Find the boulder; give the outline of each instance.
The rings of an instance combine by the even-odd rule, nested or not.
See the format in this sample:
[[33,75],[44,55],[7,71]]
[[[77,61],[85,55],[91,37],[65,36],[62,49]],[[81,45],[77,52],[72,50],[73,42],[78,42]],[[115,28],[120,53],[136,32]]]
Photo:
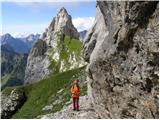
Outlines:
[[3,95],[5,94],[1,94],[1,118],[3,119],[7,119],[11,118],[13,114],[15,114],[17,110],[21,108],[21,107],[24,103],[26,101],[26,97],[24,92],[22,91],[20,91],[15,89],[13,90],[12,90],[9,96]]

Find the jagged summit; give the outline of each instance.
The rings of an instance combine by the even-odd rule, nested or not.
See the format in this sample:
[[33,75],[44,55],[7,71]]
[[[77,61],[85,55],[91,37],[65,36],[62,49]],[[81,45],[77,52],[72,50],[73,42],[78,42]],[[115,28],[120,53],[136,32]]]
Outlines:
[[59,10],[59,13],[57,14],[62,13],[68,14],[67,10],[63,7]]
[[13,38],[9,33],[7,33],[3,35],[2,36],[3,39]]
[[68,19],[68,21],[72,21],[72,19],[70,15],[69,15],[67,11],[63,6],[59,11],[56,17],[63,18],[67,20],[65,21],[63,22],[67,22]]
[[43,34],[42,37],[42,39],[49,38],[46,36],[49,36],[54,33],[58,33],[70,36],[77,39],[79,38],[79,34],[77,30],[74,26],[72,22],[72,18],[68,13],[67,11],[63,6],[59,11],[57,15],[53,19],[49,26]]

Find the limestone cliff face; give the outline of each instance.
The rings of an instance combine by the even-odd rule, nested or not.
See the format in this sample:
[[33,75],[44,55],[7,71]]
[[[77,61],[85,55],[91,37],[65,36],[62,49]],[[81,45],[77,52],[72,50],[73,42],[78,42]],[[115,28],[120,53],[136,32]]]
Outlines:
[[35,44],[31,50],[30,54],[29,55],[26,69],[25,74],[25,84],[35,82],[45,78],[51,73],[55,73],[64,71],[80,67],[84,65],[84,62],[81,56],[81,51],[82,45],[81,41],[78,40],[79,36],[79,34],[75,27],[73,26],[71,17],[67,12],[65,8],[61,8],[59,12],[56,17],[54,17],[51,23],[44,33],[42,34],[40,38]]
[[84,47],[84,52],[85,60],[89,63],[86,70],[88,74],[88,93],[91,99],[94,104],[95,109],[99,112],[102,118],[159,118],[158,103],[158,99],[159,89],[158,82],[159,76],[158,77],[159,68],[158,70],[159,62],[159,50],[158,52],[159,44],[159,19],[159,13],[158,2],[117,2],[97,1],[97,10],[95,22],[93,26],[87,34]]

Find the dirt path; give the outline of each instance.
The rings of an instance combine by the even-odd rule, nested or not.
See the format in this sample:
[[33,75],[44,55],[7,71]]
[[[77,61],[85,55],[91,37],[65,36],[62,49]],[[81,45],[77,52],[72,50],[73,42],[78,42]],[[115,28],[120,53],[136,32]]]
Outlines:
[[73,111],[72,108],[72,104],[68,105],[70,106],[65,106],[62,110],[55,113],[53,113],[45,115],[40,116],[41,119],[96,119],[100,118],[98,114],[99,113],[96,113],[92,106],[89,102],[89,100],[87,96],[84,96],[80,97],[80,111]]

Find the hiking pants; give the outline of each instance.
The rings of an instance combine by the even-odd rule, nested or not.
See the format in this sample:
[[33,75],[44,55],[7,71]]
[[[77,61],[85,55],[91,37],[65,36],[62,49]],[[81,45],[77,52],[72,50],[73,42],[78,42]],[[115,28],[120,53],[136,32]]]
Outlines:
[[72,97],[73,101],[73,109],[75,110],[79,110],[79,97]]

